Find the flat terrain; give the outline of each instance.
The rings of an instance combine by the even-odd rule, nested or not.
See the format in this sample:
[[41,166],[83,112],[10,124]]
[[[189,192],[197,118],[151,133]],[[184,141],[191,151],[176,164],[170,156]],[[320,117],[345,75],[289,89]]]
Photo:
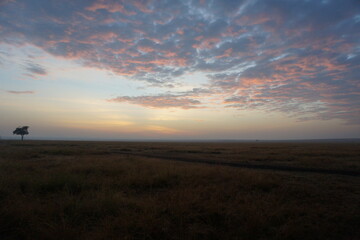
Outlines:
[[36,141],[0,141],[0,239],[355,239],[360,239],[360,143],[355,143],[202,143],[104,142]]

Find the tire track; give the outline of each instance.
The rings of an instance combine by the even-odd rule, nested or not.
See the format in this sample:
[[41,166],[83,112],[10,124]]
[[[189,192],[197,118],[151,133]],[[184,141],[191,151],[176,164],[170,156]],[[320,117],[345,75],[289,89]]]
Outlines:
[[342,175],[347,176],[360,177],[360,172],[351,170],[331,169],[310,168],[302,167],[289,166],[279,165],[255,164],[251,163],[227,162],[221,162],[213,160],[199,160],[182,157],[168,156],[159,155],[153,154],[146,154],[126,152],[114,152],[112,153],[134,156],[138,156],[150,158],[163,159],[161,160],[175,161],[193,163],[197,163],[210,165],[225,166],[241,168],[277,171],[295,172],[308,173],[329,174]]

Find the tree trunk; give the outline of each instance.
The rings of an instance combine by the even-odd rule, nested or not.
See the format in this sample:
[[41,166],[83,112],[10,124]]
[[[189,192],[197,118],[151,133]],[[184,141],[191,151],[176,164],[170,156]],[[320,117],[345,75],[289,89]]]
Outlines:
[[23,142],[23,139],[24,135],[21,135],[21,139]]

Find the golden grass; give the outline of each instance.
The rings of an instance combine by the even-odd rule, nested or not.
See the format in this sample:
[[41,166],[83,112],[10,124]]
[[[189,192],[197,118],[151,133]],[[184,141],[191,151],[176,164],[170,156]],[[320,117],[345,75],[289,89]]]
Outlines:
[[220,161],[257,162],[262,161],[268,164],[286,164],[294,166],[308,166],[322,168],[359,169],[359,144],[320,144],[250,143],[236,144],[164,143],[80,142],[27,141],[22,143],[9,141],[0,143],[0,239],[359,239],[360,207],[360,177],[329,174],[269,171],[205,165],[200,163],[185,163],[135,155],[130,153],[155,154],[169,157],[176,156],[205,160],[209,158]]

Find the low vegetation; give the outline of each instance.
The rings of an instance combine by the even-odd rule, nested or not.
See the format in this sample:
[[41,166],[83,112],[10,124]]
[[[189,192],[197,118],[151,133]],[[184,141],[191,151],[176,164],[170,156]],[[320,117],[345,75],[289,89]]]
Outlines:
[[[200,163],[210,160],[214,161],[304,167],[320,169],[338,169],[360,172],[360,144],[250,143],[143,143],[108,142],[2,141],[0,145],[0,239],[338,239],[360,239],[360,176],[316,172],[286,171],[265,170],[226,166],[217,166]],[[176,161],[177,158],[198,160],[197,163]]]

